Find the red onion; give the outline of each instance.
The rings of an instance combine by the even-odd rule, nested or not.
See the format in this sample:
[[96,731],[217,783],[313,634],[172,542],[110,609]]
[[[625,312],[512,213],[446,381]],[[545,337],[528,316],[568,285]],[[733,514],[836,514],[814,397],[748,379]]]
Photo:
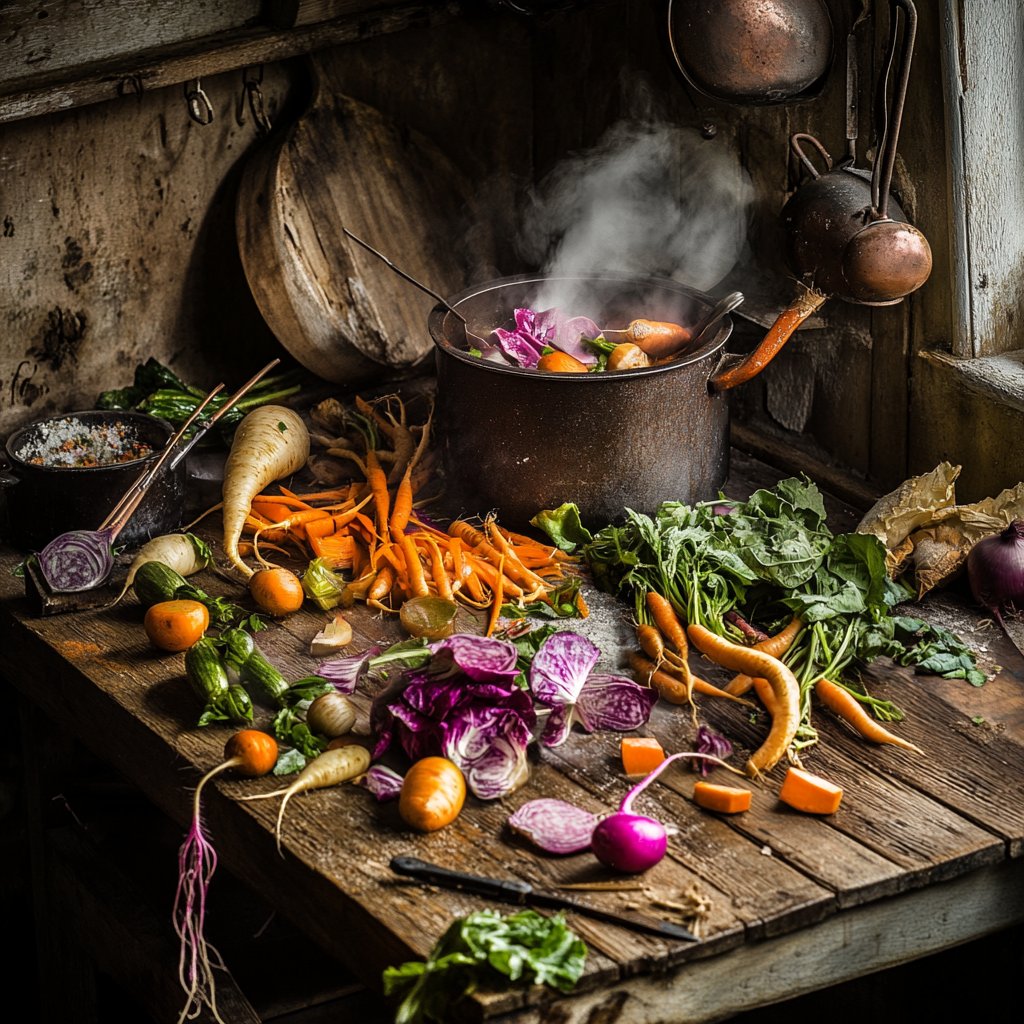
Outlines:
[[39,570],[50,589],[55,592],[80,592],[101,586],[108,578],[113,568],[114,562],[111,544],[113,535],[110,529],[102,530],[77,530],[64,533],[47,544],[37,556]]
[[605,865],[623,873],[640,873],[657,864],[665,855],[667,848],[667,832],[664,825],[655,819],[632,813],[632,802],[671,762],[684,758],[708,760],[724,766],[723,760],[711,755],[693,752],[671,754],[638,783],[627,792],[618,811],[602,819],[595,828],[591,840],[591,848],[596,857]]
[[970,588],[975,600],[989,611],[1002,625],[1002,611],[1011,606],[1024,609],[1024,519],[1016,519],[1001,532],[984,538],[972,547],[967,557],[967,570]]

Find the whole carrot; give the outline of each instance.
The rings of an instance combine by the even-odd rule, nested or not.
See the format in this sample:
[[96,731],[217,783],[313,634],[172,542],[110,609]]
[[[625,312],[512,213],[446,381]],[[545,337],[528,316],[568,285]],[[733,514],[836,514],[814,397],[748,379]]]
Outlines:
[[643,683],[654,687],[664,699],[673,704],[691,703],[693,690],[708,696],[720,697],[749,707],[753,706],[750,701],[733,695],[696,676],[691,674],[692,690],[684,681],[669,670],[662,668],[639,652],[631,651],[628,656],[631,667],[640,675]]
[[916,745],[892,733],[872,717],[857,698],[845,688],[823,677],[815,682],[814,688],[815,694],[821,702],[842,720],[849,725],[863,738],[879,744],[892,744],[919,753],[923,753]]
[[[802,620],[797,616],[793,616],[789,623],[777,633],[753,645],[753,648],[777,658],[782,658],[792,646],[803,626]],[[740,673],[734,677],[725,688],[730,692],[739,695],[746,694],[754,683],[750,676]]]
[[737,364],[712,377],[709,386],[715,391],[724,391],[745,383],[761,372],[778,353],[801,324],[826,302],[827,296],[809,289],[800,293],[779,315],[757,347]]
[[674,646],[679,656],[679,666],[689,694],[688,700],[692,705],[693,678],[688,665],[689,646],[685,628],[676,613],[670,601],[658,592],[651,590],[646,593],[645,598],[646,607],[653,620],[654,624],[668,643]]
[[748,774],[755,777],[773,768],[789,749],[796,735],[801,720],[799,684],[790,670],[779,660],[763,652],[737,645],[715,634],[699,624],[690,624],[687,635],[697,648],[714,662],[730,669],[768,680],[777,703],[769,732],[761,747],[752,754],[745,767]]

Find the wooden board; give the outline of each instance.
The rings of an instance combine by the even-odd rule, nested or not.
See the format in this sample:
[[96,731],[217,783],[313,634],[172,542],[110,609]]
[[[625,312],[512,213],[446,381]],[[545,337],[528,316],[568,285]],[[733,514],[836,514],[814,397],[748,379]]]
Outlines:
[[[353,383],[380,377],[386,368],[409,368],[433,349],[426,327],[427,314],[436,302],[344,235],[346,228],[384,254],[401,269],[441,295],[452,295],[470,283],[463,233],[477,219],[469,215],[469,189],[453,161],[425,137],[367,105],[342,94],[333,58],[308,57],[315,92],[308,108],[292,127],[255,154],[243,173],[237,204],[237,231],[244,270],[258,307],[277,338],[301,364],[327,381]],[[479,230],[473,236],[482,245]]]
[[[926,751],[925,757],[864,744],[823,713],[814,717],[822,741],[803,755],[807,767],[839,780],[846,793],[841,811],[825,820],[797,814],[776,801],[783,765],[754,789],[753,810],[728,820],[701,811],[689,800],[695,775],[673,772],[644,794],[636,808],[674,826],[668,856],[640,880],[645,886],[671,896],[692,888],[711,902],[700,943],[668,943],[571,914],[571,922],[591,947],[585,975],[558,1019],[586,1021],[588,1009],[620,999],[621,1021],[660,1020],[649,993],[667,985],[701,1021],[786,994],[840,980],[981,934],[986,915],[943,910],[951,884],[974,907],[991,907],[992,885],[1013,898],[998,904],[997,925],[1024,918],[1019,896],[1024,832],[1022,789],[1024,759],[1024,662],[1003,637],[983,641],[1003,670],[980,689],[877,663],[866,680],[875,695],[897,701],[908,714],[900,728]],[[549,886],[609,879],[588,853],[556,858],[541,855],[508,834],[506,818],[527,799],[553,795],[601,814],[616,806],[624,793],[615,735],[575,732],[563,747],[532,752],[530,780],[501,802],[470,799],[462,815],[442,832],[418,836],[404,828],[393,805],[378,804],[354,786],[298,796],[288,807],[280,856],[271,838],[276,812],[274,801],[244,803],[236,799],[275,784],[223,775],[204,792],[204,823],[223,865],[276,904],[281,913],[373,987],[383,966],[425,954],[453,917],[489,904],[477,898],[410,884],[391,875],[389,858],[407,852],[445,865]],[[33,619],[16,581],[0,576],[0,668],[19,691],[138,785],[148,797],[182,827],[187,823],[195,780],[221,758],[228,727],[195,728],[197,705],[185,679],[182,656],[152,652],[141,628],[141,610],[131,599],[111,609]],[[289,679],[316,668],[307,646],[325,616],[304,610],[258,635],[259,646]],[[549,995],[533,989],[478,993],[466,1010],[470,1019],[515,1014],[542,1021]],[[701,719],[730,737],[740,758],[763,737],[764,724],[734,705],[703,701]],[[670,749],[689,749],[695,729],[683,709],[659,703],[647,728]],[[735,453],[727,493],[738,498],[779,477],[777,472]],[[400,639],[398,624],[355,608],[351,613],[358,648]],[[950,595],[934,607],[943,623],[974,638],[986,635],[977,616]],[[629,609],[588,590],[588,599],[611,633],[629,624]],[[603,891],[578,894],[610,907],[652,909],[644,893]],[[785,978],[757,981],[770,950],[785,951]],[[209,592],[239,598],[218,575],[207,573],[196,581]],[[830,522],[841,529],[857,516],[829,498]],[[941,928],[913,915],[917,893],[926,915],[942,914]],[[721,986],[732,965],[743,985]],[[273,709],[260,705],[256,724],[268,723]],[[612,663],[625,652],[610,646],[604,651]],[[856,956],[843,956],[844,942],[855,942]],[[364,710],[374,690],[358,695]],[[202,526],[215,538],[216,522]]]

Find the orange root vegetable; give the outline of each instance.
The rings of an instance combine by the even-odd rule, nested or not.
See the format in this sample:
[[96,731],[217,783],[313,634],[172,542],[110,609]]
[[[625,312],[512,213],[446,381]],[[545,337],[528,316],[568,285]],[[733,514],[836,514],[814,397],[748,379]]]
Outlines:
[[[639,652],[631,651],[628,655],[630,665],[639,676],[639,681],[656,689],[662,698],[673,704],[682,704],[691,703],[691,692],[686,682],[667,668],[660,668]],[[750,701],[740,697],[736,697],[696,676],[691,674],[692,690],[708,696],[719,697],[749,707],[753,706]]]
[[210,623],[209,611],[206,606],[198,601],[190,599],[173,599],[152,604],[144,614],[144,630],[153,645],[165,652],[179,652],[187,650],[203,636]]
[[[803,621],[795,615],[788,624],[780,631],[767,639],[753,645],[752,648],[777,658],[782,658],[789,650],[803,627]],[[748,692],[754,684],[750,676],[740,673],[724,688],[736,695],[741,696]]]
[[277,567],[258,570],[249,578],[248,587],[250,595],[260,610],[274,617],[283,617],[297,611],[301,608],[305,598],[302,582],[297,575],[286,568]]
[[713,376],[710,382],[711,388],[716,391],[724,391],[745,383],[761,372],[778,353],[802,323],[822,306],[828,297],[810,289],[802,290],[797,296],[779,315],[757,347],[737,364]]
[[370,752],[360,744],[351,744],[325,751],[309,762],[289,786],[271,792],[238,798],[242,800],[255,800],[282,796],[275,827],[275,838],[279,853],[281,828],[285,808],[292,797],[299,793],[336,786],[362,775],[370,765]]
[[588,372],[587,365],[573,356],[561,350],[554,350],[541,356],[537,364],[536,369],[543,372],[550,372],[563,373],[567,372],[584,373]]
[[[500,584],[494,588],[492,603],[488,615],[485,635],[489,637],[492,636],[498,624],[502,602],[502,586]],[[499,582],[502,578],[504,569],[504,554],[499,559],[499,563],[497,571],[497,575]]]
[[673,647],[679,656],[677,660],[680,671],[687,689],[688,700],[692,705],[692,694],[695,684],[688,662],[689,645],[685,628],[669,600],[654,590],[647,592],[645,596],[645,606],[655,625],[667,642]]
[[734,671],[766,679],[769,683],[776,701],[769,732],[761,747],[752,754],[746,765],[747,774],[755,777],[772,768],[786,755],[796,735],[800,722],[800,691],[798,682],[791,672],[781,661],[762,652],[740,646],[718,636],[699,624],[691,624],[688,628],[688,636],[695,646],[712,661]]
[[646,775],[664,761],[666,756],[663,747],[657,739],[652,737],[642,737],[624,736],[620,742],[620,752],[624,774],[629,775]]
[[779,794],[779,799],[794,809],[808,814],[826,815],[834,813],[840,806],[843,793],[842,788],[820,777],[794,766],[790,765]]
[[399,797],[399,814],[405,823],[418,831],[431,832],[444,827],[454,821],[460,813],[466,799],[466,786],[463,774],[455,763],[443,757],[429,756],[416,761],[407,772],[403,781]]
[[309,433],[301,417],[291,409],[274,404],[255,408],[245,416],[237,427],[225,465],[222,492],[223,544],[230,563],[248,578],[254,572],[241,558],[238,551],[238,543],[253,500],[267,485],[298,471],[304,466],[310,451]]
[[750,790],[703,781],[699,781],[694,784],[693,796],[694,802],[703,808],[721,813],[730,814],[740,813],[749,810],[751,805],[752,795]]
[[767,680],[761,677],[755,677],[743,676],[743,678],[750,679],[752,686],[765,710],[770,716],[774,716],[776,703],[774,692]]
[[825,678],[820,678],[814,685],[814,693],[822,703],[843,721],[853,728],[860,737],[879,744],[891,744],[918,753],[922,753],[919,747],[891,732],[872,717],[867,710],[855,696],[843,687]]
[[621,334],[653,359],[663,358],[677,352],[691,340],[692,332],[687,328],[675,323],[637,319],[632,321],[624,330],[605,330],[605,335]]
[[179,851],[178,865],[179,873],[173,911],[174,929],[181,943],[179,978],[188,998],[179,1020],[192,1019],[198,1015],[204,1003],[210,1007],[214,1020],[221,1021],[217,1010],[213,966],[222,963],[219,954],[205,939],[204,929],[207,893],[217,862],[216,854],[203,830],[201,820],[201,795],[206,784],[218,774],[231,769],[246,777],[259,777],[267,774],[274,768],[278,754],[278,745],[272,736],[259,730],[244,729],[229,737],[224,750],[225,760],[209,771],[200,779],[193,797],[193,811],[191,827]]

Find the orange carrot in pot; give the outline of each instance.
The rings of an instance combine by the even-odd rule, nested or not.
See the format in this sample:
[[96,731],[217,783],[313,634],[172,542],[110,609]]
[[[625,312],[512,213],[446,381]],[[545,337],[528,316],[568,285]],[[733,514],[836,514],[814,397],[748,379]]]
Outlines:
[[825,706],[850,726],[863,738],[879,744],[892,744],[917,753],[923,753],[916,745],[891,732],[875,720],[851,692],[844,687],[823,677],[815,682],[814,689],[815,694]]
[[755,777],[773,768],[789,749],[796,735],[801,720],[799,683],[788,668],[781,661],[762,652],[740,646],[718,636],[699,624],[691,624],[687,631],[690,639],[698,649],[713,661],[727,668],[767,680],[777,701],[768,735],[760,748],[752,754],[745,767],[748,774]]
[[691,340],[692,334],[689,329],[675,323],[637,319],[630,322],[627,328],[620,330],[604,330],[605,335],[623,335],[631,342],[652,358],[660,358],[674,354]]
[[536,369],[543,372],[549,372],[564,373],[568,372],[579,373],[585,373],[589,371],[585,363],[575,357],[563,351],[557,349],[542,355],[537,364]]

